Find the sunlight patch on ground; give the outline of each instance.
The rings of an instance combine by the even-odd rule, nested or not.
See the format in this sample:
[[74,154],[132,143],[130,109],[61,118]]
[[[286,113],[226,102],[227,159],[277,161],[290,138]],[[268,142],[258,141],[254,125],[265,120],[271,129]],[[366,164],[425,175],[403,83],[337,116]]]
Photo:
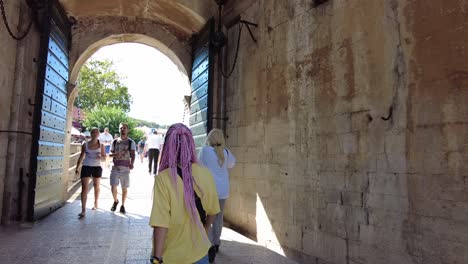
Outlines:
[[[81,188],[82,187],[78,188],[72,193],[71,194],[69,193],[70,196],[66,202],[67,203],[72,203],[74,200],[79,199],[80,199],[81,192]],[[74,184],[81,184],[78,182],[76,183]]]
[[282,248],[273,228],[259,195],[257,193],[256,212],[257,238],[260,244],[277,253],[283,256],[285,256],[284,250]]
[[255,245],[258,244],[254,241],[236,232],[231,229],[224,227],[222,231],[222,239],[228,241],[234,241],[242,243]]

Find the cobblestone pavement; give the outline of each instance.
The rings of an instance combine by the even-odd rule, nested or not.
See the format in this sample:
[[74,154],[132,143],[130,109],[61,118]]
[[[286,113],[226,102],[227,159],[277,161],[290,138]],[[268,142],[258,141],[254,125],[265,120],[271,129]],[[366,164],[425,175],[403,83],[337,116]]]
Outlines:
[[[127,214],[123,215],[119,213],[120,204],[115,213],[110,211],[112,200],[109,183],[109,171],[105,169],[101,184],[101,196],[98,210],[90,210],[94,202],[94,195],[92,187],[88,196],[86,217],[78,220],[78,214],[81,210],[80,194],[81,188],[77,185],[66,205],[47,217],[32,224],[23,224],[19,226],[0,227],[0,264],[40,264],[45,263],[56,264],[83,264],[105,263],[114,264],[147,264],[151,249],[151,238],[152,230],[148,225],[151,206],[151,195],[154,178],[147,173],[147,163],[138,164],[131,175],[131,186],[129,190],[126,205]],[[227,228],[223,228],[222,244],[215,263],[236,264],[276,263],[293,264],[294,262],[276,253],[258,245],[253,241]]]

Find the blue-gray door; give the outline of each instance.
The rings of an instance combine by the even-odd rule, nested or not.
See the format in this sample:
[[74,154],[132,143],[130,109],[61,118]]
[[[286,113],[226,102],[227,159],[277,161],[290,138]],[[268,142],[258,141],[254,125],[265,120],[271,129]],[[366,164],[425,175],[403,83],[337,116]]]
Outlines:
[[41,50],[40,65],[36,97],[37,98],[35,111],[33,139],[31,170],[32,172],[29,193],[28,216],[29,220],[35,220],[50,213],[62,205],[65,187],[63,177],[65,177],[63,160],[64,156],[64,145],[66,129],[67,103],[67,86],[69,71],[69,65],[70,27],[62,9],[57,1],[50,1],[44,20],[47,22],[43,26],[44,34],[41,43]]
[[207,135],[212,126],[212,122],[211,118],[212,114],[211,104],[212,100],[212,84],[213,62],[212,49],[210,46],[210,36],[214,28],[214,24],[213,20],[210,20],[202,31],[193,38],[193,60],[191,78],[191,92],[190,115],[189,124],[192,131],[197,149],[203,146]]

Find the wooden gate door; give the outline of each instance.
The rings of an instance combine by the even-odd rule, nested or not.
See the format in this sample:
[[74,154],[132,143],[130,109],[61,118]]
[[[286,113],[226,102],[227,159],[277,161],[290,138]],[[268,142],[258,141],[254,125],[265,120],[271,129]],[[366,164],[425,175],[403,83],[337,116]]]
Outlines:
[[210,45],[210,36],[214,29],[214,22],[212,18],[194,38],[192,53],[193,55],[193,60],[191,78],[191,91],[190,113],[189,126],[192,131],[197,149],[200,149],[204,144],[207,133],[212,129],[212,122],[211,118],[212,114],[211,104],[212,100],[212,92],[213,60],[212,49]]
[[65,187],[62,179],[65,175],[63,165],[64,147],[67,111],[67,85],[69,73],[68,55],[71,39],[69,22],[63,10],[57,0],[49,0],[43,21],[43,30],[41,44],[40,63],[39,68],[35,107],[31,169],[28,204],[28,220],[32,221],[44,216],[55,210],[63,204]]

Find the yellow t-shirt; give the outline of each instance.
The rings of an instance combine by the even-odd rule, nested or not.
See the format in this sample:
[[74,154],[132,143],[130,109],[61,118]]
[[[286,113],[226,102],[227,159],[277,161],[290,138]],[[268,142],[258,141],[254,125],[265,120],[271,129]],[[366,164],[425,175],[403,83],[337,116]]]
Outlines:
[[[162,256],[165,264],[191,264],[199,260],[206,255],[211,245],[203,229],[203,233],[192,221],[185,207],[183,185],[181,178],[177,174],[177,192],[169,174],[169,168],[158,174],[155,178],[153,204],[150,220],[150,226],[155,226],[168,228]],[[213,177],[209,170],[197,164],[192,164],[192,174],[196,182],[203,192],[203,196],[194,183],[194,188],[197,194],[200,198],[207,215],[214,215],[220,212],[219,202]]]

